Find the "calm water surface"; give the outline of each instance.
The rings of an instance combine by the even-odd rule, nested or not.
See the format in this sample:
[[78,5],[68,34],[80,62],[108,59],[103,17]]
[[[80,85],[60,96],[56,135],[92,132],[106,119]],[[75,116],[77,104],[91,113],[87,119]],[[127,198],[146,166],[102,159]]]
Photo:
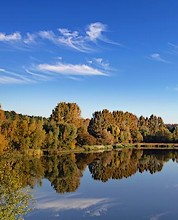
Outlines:
[[64,220],[96,219],[144,220],[173,220],[178,219],[178,165],[176,161],[178,161],[178,152],[165,150],[139,150],[129,149],[131,150],[116,151],[100,153],[84,154],[76,154],[62,155],[51,157],[44,157],[39,159],[31,158],[20,158],[16,161],[11,162],[11,166],[14,166],[14,170],[18,164],[17,170],[21,171],[21,180],[25,189],[28,184],[31,186],[30,192],[33,196],[32,202],[33,210],[24,216],[25,220],[55,220],[59,219]]

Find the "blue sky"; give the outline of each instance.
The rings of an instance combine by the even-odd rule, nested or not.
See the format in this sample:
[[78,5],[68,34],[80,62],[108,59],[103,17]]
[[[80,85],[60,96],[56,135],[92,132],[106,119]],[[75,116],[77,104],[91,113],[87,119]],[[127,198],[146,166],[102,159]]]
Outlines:
[[161,116],[166,123],[178,123],[178,61],[178,15],[177,11],[178,1],[174,0],[104,0],[90,0],[40,1],[5,0],[1,2],[0,11],[0,102],[4,110],[14,110],[19,113],[35,115],[49,116],[57,103],[62,101],[78,103],[82,111],[82,117],[91,117],[94,111],[103,109],[128,111],[138,115],[149,116],[153,114]]

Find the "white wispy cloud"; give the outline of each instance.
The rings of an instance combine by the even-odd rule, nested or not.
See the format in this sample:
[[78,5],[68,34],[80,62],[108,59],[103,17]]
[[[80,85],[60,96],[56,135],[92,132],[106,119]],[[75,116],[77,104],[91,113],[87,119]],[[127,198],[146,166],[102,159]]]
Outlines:
[[78,37],[79,35],[78,31],[71,32],[71,31],[65,28],[59,28],[58,30],[63,36],[70,37]]
[[24,80],[15,78],[14,77],[6,76],[0,76],[0,84],[24,84]]
[[96,51],[96,46],[97,48],[98,41],[113,44],[113,43],[119,45],[119,44],[108,39],[105,35],[107,31],[107,25],[104,24],[100,22],[96,22],[88,25],[87,26],[86,30],[81,31],[75,30],[70,30],[66,28],[59,28],[56,30],[40,30],[35,33],[30,33],[28,32],[23,35],[22,35],[18,32],[13,33],[8,35],[9,34],[1,33],[0,31],[0,42],[20,42],[21,46],[31,44],[36,42],[37,43],[43,42],[47,40],[54,44],[58,46],[64,46],[82,52],[91,52]]
[[[2,47],[6,52],[10,52],[15,50],[23,50],[24,53],[29,52],[33,52],[33,48],[36,52],[39,46],[40,52],[43,47],[45,52],[49,52],[49,46],[52,44],[58,47],[59,46],[67,47],[80,52],[95,52],[97,48],[101,48],[98,42],[105,42],[110,43],[110,42],[105,35],[107,32],[107,25],[100,22],[96,22],[88,25],[82,30],[71,30],[67,28],[59,28],[55,30],[40,30],[36,32],[31,32],[21,33],[17,31],[13,33],[4,33],[0,32],[0,48]],[[53,62],[41,61],[41,59],[37,59],[33,58],[28,59],[29,64],[25,63],[27,58],[24,63],[21,63],[21,67],[15,67],[14,72],[9,70],[13,68],[8,65],[6,69],[0,68],[0,84],[15,83],[32,83],[36,82],[41,81],[53,80],[62,75],[73,80],[78,80],[82,79],[81,76],[108,76],[111,70],[109,62],[100,57],[94,58],[87,62],[75,63],[65,62],[62,57],[58,57],[57,63],[53,63],[54,59],[53,57]],[[49,58],[53,51],[50,51],[51,54],[47,53]]]
[[96,68],[90,64],[91,65],[83,64],[77,64],[63,63],[62,61],[52,64],[44,63],[36,64],[32,64],[28,67],[23,66],[17,73],[7,69],[1,68],[0,69],[0,84],[19,84],[34,83],[44,81],[51,81],[60,78],[59,76],[64,76],[70,79],[77,81],[81,80],[81,78],[79,77],[86,76],[108,76],[108,71],[101,65],[100,64],[100,68]]
[[172,47],[177,50],[178,50],[178,45],[174,44],[169,42],[168,45]]
[[174,44],[169,42],[169,44],[168,42],[169,48],[168,53],[172,55],[176,55],[177,57],[178,53],[178,45]]
[[46,81],[51,79],[50,76],[42,74],[39,74],[31,71],[31,70],[24,68],[25,71],[27,71],[25,72],[29,74],[29,78],[31,75],[34,79],[35,80],[37,81],[44,80]]
[[107,26],[106,25],[99,22],[95,22],[97,23],[92,23],[89,25],[88,25],[86,33],[89,38],[91,41],[95,41],[99,39],[102,40],[103,36],[102,33],[105,32],[106,32],[107,28]]
[[25,38],[24,39],[24,43],[27,44],[35,43],[36,38],[37,38],[36,34],[33,34],[27,33]]
[[82,76],[93,76],[95,75],[104,76],[108,74],[105,72],[104,71],[85,64],[67,64],[59,62],[60,63],[53,64],[49,64],[43,63],[45,64],[40,64],[36,66],[36,70],[40,71],[41,72],[45,71],[49,72],[62,74],[64,75],[68,75],[73,76],[71,75]]
[[20,41],[22,38],[21,34],[18,32],[17,32],[10,34],[9,35],[4,33],[0,32],[0,42],[9,42]]
[[36,207],[38,209],[54,209],[55,211],[66,210],[75,209],[79,209],[81,210],[89,208],[92,206],[93,206],[109,202],[109,200],[105,198],[73,198],[75,199],[69,198],[71,199],[52,199],[54,200],[48,199],[39,201]]
[[0,72],[5,72],[5,69],[0,68]]
[[107,213],[109,206],[113,206],[110,204],[106,204],[108,203],[101,205],[98,207],[99,206],[95,206],[95,207],[91,209],[86,211],[85,214],[86,215],[93,217],[98,217],[102,216],[102,215]]
[[49,195],[48,194],[50,193],[44,194],[40,193],[36,195],[37,202],[35,207],[38,211],[45,210],[50,210],[50,211],[54,216],[55,212],[57,212],[56,217],[60,215],[60,212],[63,212],[71,210],[81,212],[82,216],[85,218],[89,217],[87,216],[94,217],[98,216],[96,217],[102,216],[102,215],[107,213],[108,209],[115,206],[120,206],[121,204],[112,199],[108,198],[97,198],[93,197],[89,198],[83,198],[78,195],[75,192],[72,196],[70,195],[65,195],[61,198]]
[[148,219],[151,220],[158,220],[164,216],[170,214],[168,213],[172,213],[168,211],[169,212],[165,212],[161,213],[155,215]]
[[17,73],[1,68],[0,69],[0,84],[22,84],[33,83],[36,81],[31,77],[29,77],[29,76],[22,73],[21,74]]
[[86,32],[86,34],[90,41],[95,42],[95,44],[98,40],[101,41],[102,41],[108,44],[113,44],[118,46],[122,46],[123,45],[117,42],[115,42],[107,38],[104,33],[108,31],[107,25],[100,22],[94,22],[96,23],[92,23],[88,25]]
[[38,36],[42,37],[41,38],[53,41],[55,41],[56,37],[54,33],[52,32],[54,31],[39,31],[37,35]]
[[168,61],[162,58],[160,54],[158,53],[154,53],[150,55],[149,58],[155,61],[161,62],[168,63]]
[[105,70],[109,70],[110,69],[110,65],[109,62],[104,60],[104,59],[100,57],[98,58],[93,58],[92,63],[95,64],[100,67],[104,68]]
[[88,45],[88,41],[86,40],[84,36],[80,35],[78,31],[73,31],[73,32],[67,29],[60,29],[62,28],[58,29],[58,30],[60,34],[57,38],[56,43],[59,44],[64,45],[64,46],[72,48],[81,52],[87,52],[92,51],[92,48]]
[[81,32],[75,30],[73,31],[66,28],[58,28],[58,33],[56,34],[52,31],[41,31],[37,34],[44,39],[47,39],[54,43],[58,45],[63,45],[79,51],[82,52],[91,52],[96,50],[96,42],[98,41],[102,41],[106,43],[121,45],[108,39],[104,34],[107,30],[107,25],[104,24],[100,22],[96,22],[88,25],[85,31]]

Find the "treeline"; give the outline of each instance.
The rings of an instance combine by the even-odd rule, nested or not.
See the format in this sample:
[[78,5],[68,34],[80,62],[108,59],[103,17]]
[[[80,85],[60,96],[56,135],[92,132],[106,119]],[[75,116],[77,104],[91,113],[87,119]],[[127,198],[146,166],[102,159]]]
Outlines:
[[142,142],[149,143],[155,143],[162,142],[167,143],[171,142],[175,143],[178,142],[178,125],[165,125],[161,117],[159,117],[152,115],[148,118],[142,116],[138,118],[137,116],[129,112],[117,111],[110,112],[109,110],[105,109],[102,111],[96,111],[91,119],[83,119],[81,116],[81,111],[79,107],[76,103],[70,103],[60,102],[53,110],[49,118],[29,116],[18,114],[13,111],[3,111],[0,107],[0,151],[9,150],[13,150],[26,151],[31,149],[36,150],[61,150],[65,149],[69,150],[86,145],[111,145],[119,143],[138,143]]

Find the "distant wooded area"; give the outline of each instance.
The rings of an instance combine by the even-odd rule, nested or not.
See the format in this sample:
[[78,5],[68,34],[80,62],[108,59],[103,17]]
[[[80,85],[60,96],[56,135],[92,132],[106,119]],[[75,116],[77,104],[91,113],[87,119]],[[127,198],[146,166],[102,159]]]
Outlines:
[[138,118],[137,116],[129,112],[117,111],[110,112],[110,111],[106,109],[94,112],[91,119],[83,119],[81,116],[81,111],[79,107],[76,103],[72,103],[60,102],[53,110],[49,118],[30,116],[19,114],[13,111],[3,111],[0,107],[0,152],[8,150],[17,150],[23,152],[31,149],[38,150],[65,150],[63,149],[72,150],[77,148],[75,147],[82,147],[85,145],[111,145],[121,143],[178,143],[178,124],[170,125],[172,124],[167,125],[163,122],[162,118],[154,115],[146,118],[142,116]]

